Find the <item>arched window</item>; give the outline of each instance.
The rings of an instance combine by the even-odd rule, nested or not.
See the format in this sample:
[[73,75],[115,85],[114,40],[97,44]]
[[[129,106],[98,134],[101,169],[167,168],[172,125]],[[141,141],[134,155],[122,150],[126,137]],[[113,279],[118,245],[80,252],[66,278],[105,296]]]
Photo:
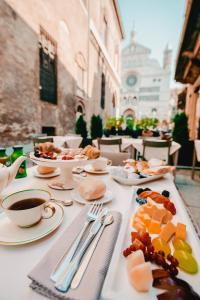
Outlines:
[[78,112],[82,114],[83,114],[83,109],[81,105],[80,104],[77,108],[77,112]]
[[112,100],[112,105],[114,109],[116,106],[116,98],[114,94],[113,95]]
[[106,108],[105,107],[105,92],[106,84],[105,77],[104,73],[102,73],[101,80],[101,100],[100,104],[102,109]]

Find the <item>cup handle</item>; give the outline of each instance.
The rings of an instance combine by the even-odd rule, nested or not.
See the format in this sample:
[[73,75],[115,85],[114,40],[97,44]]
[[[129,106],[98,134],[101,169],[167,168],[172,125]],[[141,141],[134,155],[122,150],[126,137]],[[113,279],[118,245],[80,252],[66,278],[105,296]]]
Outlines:
[[[48,219],[52,217],[55,213],[56,212],[56,208],[55,207],[50,205],[51,204],[48,204],[43,207],[42,219]],[[51,211],[51,215],[50,216],[46,215],[45,216],[46,212],[50,209]]]
[[110,166],[112,165],[112,160],[107,159],[109,160],[107,160],[107,165]]

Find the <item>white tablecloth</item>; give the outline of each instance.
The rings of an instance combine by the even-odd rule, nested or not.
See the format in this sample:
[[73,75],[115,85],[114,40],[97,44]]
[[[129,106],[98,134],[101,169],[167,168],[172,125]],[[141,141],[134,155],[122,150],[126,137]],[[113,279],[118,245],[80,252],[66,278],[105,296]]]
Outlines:
[[66,135],[68,136],[54,136],[53,138],[54,142],[57,147],[62,147],[64,144],[66,142],[69,148],[78,148],[80,145],[82,141],[82,137],[80,136]]
[[196,140],[194,141],[196,154],[197,160],[199,163],[200,159],[200,140]]
[[[130,138],[122,138],[122,151],[124,151],[128,148],[132,146],[136,150],[142,154],[143,150],[143,140],[139,138],[138,139]],[[156,158],[165,159],[166,159],[167,154],[167,150],[163,150],[162,148],[151,148],[146,149],[146,159]],[[101,145],[101,150],[104,151],[117,152],[119,151],[119,147],[114,145],[109,146],[105,145]],[[181,145],[173,141],[170,150],[170,155],[174,154],[174,153],[180,149]],[[98,144],[97,140],[94,140],[93,142],[96,147],[98,146]],[[105,138],[108,139],[116,139],[116,137],[112,137],[110,138]],[[117,137],[120,138],[120,137],[121,136]],[[158,141],[158,139],[155,140]]]
[[[32,291],[29,287],[30,280],[26,276],[41,259],[50,248],[62,234],[66,228],[78,214],[82,208],[82,205],[75,203],[73,206],[64,208],[65,214],[64,220],[60,228],[45,238],[33,243],[21,246],[4,246],[0,245],[0,300],[42,300],[46,298]],[[52,190],[47,187],[47,180],[36,178],[32,176],[32,167],[28,171],[28,177],[24,179],[20,179],[14,180],[12,184],[8,188],[4,190],[3,195],[7,195],[10,193],[27,188],[41,188],[49,190],[51,193],[53,198],[60,199],[70,199],[70,191],[60,191]],[[119,210],[124,216],[128,206],[132,198],[133,187],[123,186],[115,182],[107,175],[101,177],[113,192],[115,197],[113,201],[107,205],[110,209]],[[171,176],[168,176],[164,179],[149,183],[148,186],[153,189],[160,190],[166,189],[170,191],[173,199],[176,199],[182,203],[182,199],[180,197],[172,180]]]

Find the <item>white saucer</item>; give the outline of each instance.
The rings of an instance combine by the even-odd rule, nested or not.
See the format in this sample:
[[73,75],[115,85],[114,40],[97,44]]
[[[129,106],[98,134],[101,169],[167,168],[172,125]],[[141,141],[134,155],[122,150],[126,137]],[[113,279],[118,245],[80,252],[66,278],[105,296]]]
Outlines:
[[64,214],[64,210],[62,206],[56,203],[52,203],[50,204],[56,208],[56,212],[55,213],[51,218],[47,219],[43,219],[37,224],[29,228],[21,228],[11,222],[4,212],[0,214],[0,244],[3,245],[20,245],[30,243],[34,241],[38,240],[46,236],[52,232],[60,225],[63,220]]
[[86,173],[96,174],[97,175],[98,174],[100,175],[103,174],[101,175],[109,173],[108,169],[107,168],[104,170],[94,170],[92,165],[90,164],[84,166],[84,171],[88,172]]
[[54,172],[46,174],[40,174],[37,170],[37,169],[36,167],[33,171],[33,175],[36,177],[41,178],[50,178],[55,177],[60,175],[60,170],[57,168]]
[[71,196],[73,200],[81,204],[87,205],[89,204],[93,204],[94,201],[95,201],[99,204],[104,204],[109,202],[113,200],[114,197],[112,192],[109,190],[107,190],[103,197],[97,200],[91,201],[88,201],[83,198],[82,198],[77,189],[76,189],[71,192]]

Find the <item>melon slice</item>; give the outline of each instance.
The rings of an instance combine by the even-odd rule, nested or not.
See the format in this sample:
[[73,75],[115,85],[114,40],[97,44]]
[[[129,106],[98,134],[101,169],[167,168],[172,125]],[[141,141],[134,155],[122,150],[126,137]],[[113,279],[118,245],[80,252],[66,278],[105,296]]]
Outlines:
[[148,292],[150,289],[152,285],[153,279],[151,268],[151,264],[150,262],[146,262],[141,264],[140,264],[131,269],[129,273],[129,280],[130,282],[137,291],[142,292]]
[[143,251],[142,250],[138,250],[136,251],[131,253],[127,258],[127,267],[128,273],[130,272],[132,268],[133,268],[137,265],[141,264],[145,262],[144,257]]

